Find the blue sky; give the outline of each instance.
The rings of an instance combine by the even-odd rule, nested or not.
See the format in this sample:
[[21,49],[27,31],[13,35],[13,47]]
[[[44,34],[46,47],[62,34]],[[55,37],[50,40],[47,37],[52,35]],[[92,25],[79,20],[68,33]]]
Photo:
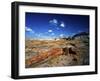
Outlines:
[[72,36],[73,35],[80,32],[89,32],[89,16],[87,15],[88,16],[84,15],[74,15],[64,14],[66,15],[62,14],[57,14],[41,13],[32,13],[26,12],[25,17],[25,36],[26,38],[37,39],[44,39],[64,37]]

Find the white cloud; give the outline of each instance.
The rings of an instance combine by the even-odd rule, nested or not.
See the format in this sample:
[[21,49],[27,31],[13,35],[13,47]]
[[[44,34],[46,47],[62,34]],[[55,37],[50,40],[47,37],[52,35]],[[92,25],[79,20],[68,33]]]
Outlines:
[[64,22],[61,22],[60,26],[62,27],[66,27],[65,26]]
[[48,22],[53,25],[57,25],[58,24],[58,20],[57,19],[53,19]]
[[[57,19],[53,19],[49,21],[50,24],[57,27],[58,26],[64,28],[65,27],[65,23],[62,21],[58,21]],[[58,28],[57,28],[58,30],[60,29]]]
[[64,34],[61,34],[58,36],[63,37],[64,37]]
[[48,30],[48,32],[54,32],[52,30]]
[[30,28],[28,27],[25,27],[25,31],[32,33],[36,33]]
[[58,20],[57,22],[57,19],[53,19],[52,21],[57,24]]

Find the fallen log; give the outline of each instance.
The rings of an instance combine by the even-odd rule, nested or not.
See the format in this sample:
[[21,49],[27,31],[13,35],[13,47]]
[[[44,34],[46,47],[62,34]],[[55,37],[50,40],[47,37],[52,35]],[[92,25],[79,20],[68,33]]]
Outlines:
[[60,48],[52,48],[51,50],[44,52],[42,52],[34,56],[29,59],[28,58],[25,62],[27,68],[28,67],[32,65],[32,64],[41,63],[39,62],[43,61],[49,57],[52,57],[50,58],[55,57],[59,55],[62,55],[63,54],[63,50]]

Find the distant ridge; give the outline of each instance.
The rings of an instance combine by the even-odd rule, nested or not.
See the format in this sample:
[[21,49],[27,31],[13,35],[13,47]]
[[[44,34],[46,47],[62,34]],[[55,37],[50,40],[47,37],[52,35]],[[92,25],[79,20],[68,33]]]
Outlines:
[[76,37],[88,35],[90,34],[87,32],[81,32],[79,33],[78,33],[72,36],[72,39]]

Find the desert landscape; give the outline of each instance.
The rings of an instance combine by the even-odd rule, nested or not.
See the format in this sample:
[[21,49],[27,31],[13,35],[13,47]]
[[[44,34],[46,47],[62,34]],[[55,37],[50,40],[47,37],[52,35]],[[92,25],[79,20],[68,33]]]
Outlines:
[[81,33],[76,34],[71,37],[67,38],[63,38],[55,39],[57,38],[50,40],[26,40],[25,43],[25,67],[27,68],[48,67],[55,67],[68,66],[89,65],[89,34],[85,32],[81,32]]
[[25,15],[25,68],[33,68],[50,67],[56,67],[73,66],[78,66],[89,65],[89,38],[90,40],[89,35],[89,16],[87,15],[68,14],[63,14],[57,13],[59,14],[49,13],[34,13],[26,12]]

